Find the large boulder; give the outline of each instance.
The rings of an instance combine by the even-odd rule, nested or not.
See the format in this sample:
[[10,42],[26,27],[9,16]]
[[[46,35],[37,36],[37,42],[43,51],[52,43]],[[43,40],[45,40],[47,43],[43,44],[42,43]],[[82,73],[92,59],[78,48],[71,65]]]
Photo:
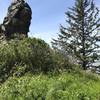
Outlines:
[[27,38],[28,31],[29,33],[29,28],[31,21],[32,11],[29,5],[23,0],[16,0],[12,2],[8,9],[8,12],[6,17],[4,18],[3,22],[4,23],[0,25],[1,26],[0,28],[0,32],[3,32],[6,38],[10,38],[13,36],[11,35],[18,34],[24,34]]

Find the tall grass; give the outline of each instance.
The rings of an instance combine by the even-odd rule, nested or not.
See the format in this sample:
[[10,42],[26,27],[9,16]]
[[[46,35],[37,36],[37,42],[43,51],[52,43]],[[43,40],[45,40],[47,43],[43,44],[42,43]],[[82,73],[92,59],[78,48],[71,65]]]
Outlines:
[[[62,74],[51,76],[53,75],[42,75],[44,74],[36,75],[27,75],[20,78],[12,77],[14,78],[9,78],[9,80],[2,85],[1,84],[0,91],[0,100],[34,100],[100,100],[100,81],[99,77],[98,80],[91,79],[91,77],[89,80],[89,76],[91,76],[91,75],[85,76],[83,72],[83,74],[63,73]],[[95,76],[92,76],[93,77],[95,78]],[[97,79],[97,76],[96,78]]]

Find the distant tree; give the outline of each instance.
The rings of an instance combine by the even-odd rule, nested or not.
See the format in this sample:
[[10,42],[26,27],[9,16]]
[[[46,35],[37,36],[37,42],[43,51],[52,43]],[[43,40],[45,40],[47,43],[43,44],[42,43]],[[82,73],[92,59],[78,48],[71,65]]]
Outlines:
[[60,33],[58,35],[58,39],[53,39],[52,46],[60,50],[65,54],[70,55],[73,57],[75,57],[78,63],[81,64],[83,69],[85,70],[91,65],[98,59],[98,55],[96,51],[100,47],[98,41],[99,43],[99,38],[98,38],[100,26],[99,10],[98,9],[95,5],[94,1],[92,0],[75,0],[75,5],[71,8],[68,9],[70,10],[65,13],[67,17],[66,18],[67,27],[65,27],[61,25],[60,29]]

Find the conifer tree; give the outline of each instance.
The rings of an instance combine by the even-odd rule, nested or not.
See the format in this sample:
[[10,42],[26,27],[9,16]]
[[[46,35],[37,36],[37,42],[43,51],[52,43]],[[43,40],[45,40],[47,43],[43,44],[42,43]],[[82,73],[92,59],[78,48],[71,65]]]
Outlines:
[[99,47],[100,47],[98,41],[99,43],[99,34],[100,24],[99,11],[95,4],[93,0],[75,0],[75,5],[71,8],[68,9],[70,10],[66,12],[66,23],[67,23],[66,27],[61,25],[60,29],[60,33],[58,35],[58,39],[53,39],[52,46],[59,49],[63,52],[68,55],[74,56],[77,60],[78,63],[81,64],[82,68],[85,70],[97,60],[99,56],[98,55],[96,51]]

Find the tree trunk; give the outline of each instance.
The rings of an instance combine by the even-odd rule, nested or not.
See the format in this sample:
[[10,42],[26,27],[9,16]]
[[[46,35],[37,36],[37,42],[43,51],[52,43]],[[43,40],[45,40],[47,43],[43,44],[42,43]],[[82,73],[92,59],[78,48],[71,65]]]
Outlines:
[[86,66],[86,61],[83,61],[82,67],[84,71],[85,70],[87,69]]

